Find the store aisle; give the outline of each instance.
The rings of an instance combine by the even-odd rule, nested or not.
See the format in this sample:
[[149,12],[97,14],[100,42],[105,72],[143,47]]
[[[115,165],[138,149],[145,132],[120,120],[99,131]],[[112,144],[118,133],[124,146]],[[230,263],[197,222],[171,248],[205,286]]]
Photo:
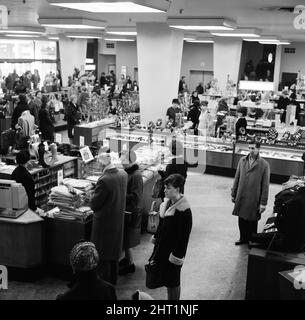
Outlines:
[[[185,263],[182,269],[182,286],[181,299],[230,299],[244,299],[245,291],[247,263],[247,255],[250,250],[246,247],[237,247],[233,244],[239,236],[237,224],[237,218],[231,215],[233,206],[231,202],[230,191],[233,180],[232,178],[212,175],[203,175],[190,172],[186,183],[186,195],[190,202],[193,213],[193,227]],[[151,235],[146,234],[142,236],[142,243],[135,251],[136,273],[119,278],[117,293],[119,299],[130,299],[132,293],[137,289],[145,291],[152,295],[155,299],[166,299],[166,288],[151,290],[145,289],[145,275],[144,266],[152,250],[152,245],[150,241]],[[5,299],[53,299],[65,289],[65,282],[57,279],[49,278],[30,283],[9,281],[9,290],[0,292],[0,300]],[[271,184],[268,207],[259,224],[259,229],[261,229],[265,221],[272,211],[274,195],[281,190],[281,185]]]

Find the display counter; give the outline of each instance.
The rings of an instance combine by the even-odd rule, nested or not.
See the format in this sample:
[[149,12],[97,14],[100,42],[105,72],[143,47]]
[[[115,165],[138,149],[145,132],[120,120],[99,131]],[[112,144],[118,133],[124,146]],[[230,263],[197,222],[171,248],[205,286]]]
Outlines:
[[26,212],[16,219],[0,217],[0,265],[3,265],[11,267],[26,268],[30,268],[42,265],[45,261],[44,256],[44,220],[31,210],[27,210]]
[[[260,156],[266,160],[270,166],[270,170],[271,174],[281,175],[288,176],[293,175],[302,176],[304,168],[304,162],[302,159],[302,155],[305,150],[301,150],[296,148],[291,148],[282,146],[274,145],[261,145]],[[237,143],[235,146],[235,151],[233,159],[233,169],[236,169],[239,161],[241,157],[246,155],[249,153],[248,144],[246,143]]]
[[73,143],[76,145],[80,145],[78,146],[85,145],[90,146],[95,142],[101,141],[106,138],[106,136],[105,129],[108,127],[113,126],[115,122],[115,118],[107,118],[105,119],[88,123],[83,123],[79,125],[74,126],[74,134]]
[[[78,176],[78,157],[73,157],[61,155],[58,155],[58,160],[54,163],[50,164],[50,168],[44,168],[40,166],[29,171],[33,177],[35,184],[35,190],[36,206],[40,207],[46,204],[47,200],[48,193],[52,187],[58,185],[58,179]],[[6,179],[11,180],[11,175],[16,167],[15,165],[2,165],[0,168],[0,179]]]

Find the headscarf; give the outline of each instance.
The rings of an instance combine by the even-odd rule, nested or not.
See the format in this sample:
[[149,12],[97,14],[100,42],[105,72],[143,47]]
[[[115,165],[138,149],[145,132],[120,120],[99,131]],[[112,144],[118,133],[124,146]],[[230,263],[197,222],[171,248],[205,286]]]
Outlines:
[[77,244],[76,244],[71,251],[70,256],[70,263],[74,271],[89,271],[94,269],[98,266],[99,260],[99,256],[95,246],[92,242],[82,242]]

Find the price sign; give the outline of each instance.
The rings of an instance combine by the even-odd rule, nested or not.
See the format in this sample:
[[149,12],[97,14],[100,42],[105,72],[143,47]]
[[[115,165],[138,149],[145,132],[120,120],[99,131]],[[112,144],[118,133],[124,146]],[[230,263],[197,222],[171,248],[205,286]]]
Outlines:
[[122,146],[122,150],[125,151],[127,150],[127,144],[123,144]]
[[56,133],[55,136],[55,142],[61,144],[62,142],[62,134],[58,133]]
[[84,140],[84,136],[80,136],[79,139],[79,145],[80,147],[84,147],[85,145]]
[[61,185],[63,182],[63,169],[59,170],[57,172],[57,181],[58,183],[56,184]]

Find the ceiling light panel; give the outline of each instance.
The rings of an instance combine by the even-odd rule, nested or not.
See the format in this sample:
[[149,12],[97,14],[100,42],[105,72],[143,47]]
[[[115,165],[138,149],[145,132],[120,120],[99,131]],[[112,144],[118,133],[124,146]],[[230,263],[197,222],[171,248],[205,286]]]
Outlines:
[[23,38],[27,38],[40,37],[40,35],[29,34],[25,35],[27,34],[18,34],[20,35],[16,34],[7,34],[4,36],[9,37],[14,37]]
[[260,37],[260,31],[257,29],[256,29],[241,28],[230,31],[216,32],[211,32],[211,34],[215,36],[228,37],[237,37],[252,38],[256,38]]
[[53,5],[67,8],[79,10],[96,13],[157,13],[164,12],[164,10],[160,10],[149,6],[145,6],[134,2],[106,2],[107,1],[101,2],[79,2],[49,1],[51,5]]
[[234,21],[226,19],[218,18],[212,18],[214,19],[206,18],[169,18],[168,17],[167,22],[170,27],[187,30],[209,31],[232,30],[236,27],[236,23]]
[[106,21],[101,21],[85,19],[80,18],[52,19],[42,18],[37,20],[42,26],[65,29],[105,29],[106,25]]
[[130,39],[116,38],[106,38],[103,40],[108,41],[127,41],[125,42],[136,41],[134,39]]

